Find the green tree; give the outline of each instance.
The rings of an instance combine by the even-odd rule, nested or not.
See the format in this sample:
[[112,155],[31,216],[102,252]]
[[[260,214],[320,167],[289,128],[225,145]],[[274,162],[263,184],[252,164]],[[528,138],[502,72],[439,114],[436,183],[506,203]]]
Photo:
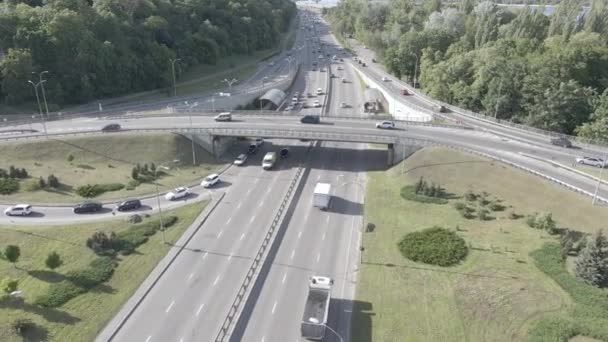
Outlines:
[[40,189],[42,189],[46,188],[46,184],[47,185],[43,177],[41,176],[40,175],[38,182],[38,186],[39,184]]
[[50,269],[53,270],[59,267],[63,264],[63,260],[61,258],[59,254],[53,251],[54,252],[49,253],[45,261],[45,265]]
[[3,59],[0,62],[1,89],[7,103],[12,104],[16,104],[30,100],[34,100],[33,95],[34,92],[31,85],[26,81],[30,80],[33,67],[32,57],[31,52],[27,49],[9,48]]
[[608,242],[601,229],[594,236],[587,240],[587,243],[581,252],[575,264],[575,273],[578,278],[591,285],[599,287],[602,286],[606,286],[608,282]]
[[18,260],[20,256],[20,249],[18,246],[14,245],[9,245],[5,247],[4,255],[7,260],[8,261],[13,264],[16,269],[16,263]]

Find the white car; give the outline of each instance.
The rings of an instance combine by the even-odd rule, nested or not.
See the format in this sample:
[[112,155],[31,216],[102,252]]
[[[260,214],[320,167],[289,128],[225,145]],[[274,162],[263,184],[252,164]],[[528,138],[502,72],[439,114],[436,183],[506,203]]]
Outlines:
[[319,59],[323,59],[324,58],[323,55],[319,55],[318,57]]
[[32,206],[28,204],[19,204],[9,207],[4,211],[5,215],[10,216],[27,216],[31,214],[32,210]]
[[317,96],[318,95],[322,95],[323,94],[323,90],[320,88],[319,87],[316,91]]
[[234,163],[235,165],[240,166],[244,165],[247,159],[247,155],[245,154],[241,154],[235,159]]
[[217,94],[221,97],[230,97],[231,95],[231,93],[228,93],[220,92]]
[[313,105],[315,107],[321,107],[321,105],[319,101],[320,100],[314,100]]
[[386,82],[391,81],[385,76],[383,76],[382,79],[383,82]]
[[298,104],[299,100],[297,96],[296,98],[295,95],[292,99],[292,105],[294,105]]
[[201,182],[201,186],[206,187],[204,188],[209,188],[221,182],[220,176],[217,174],[212,174],[208,176]]
[[341,108],[347,108],[348,106],[345,102],[341,102],[340,105]]
[[287,106],[284,110],[285,112],[289,112],[293,110],[295,107],[292,105]]
[[175,200],[189,196],[191,194],[191,190],[189,188],[185,187],[179,187],[172,190],[174,191],[169,192],[165,195],[165,199],[168,200]]
[[605,167],[607,166],[606,162],[599,158],[587,157],[576,157],[576,162],[580,164],[592,166],[597,167]]
[[376,128],[385,129],[391,129],[395,128],[395,126],[394,122],[390,121],[384,121],[376,123]]

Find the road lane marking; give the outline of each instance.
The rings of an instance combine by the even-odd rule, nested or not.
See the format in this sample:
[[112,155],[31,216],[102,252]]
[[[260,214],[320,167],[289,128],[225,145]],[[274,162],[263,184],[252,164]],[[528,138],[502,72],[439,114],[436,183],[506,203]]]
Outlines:
[[258,208],[262,206],[263,206],[264,202],[263,200],[259,203]]
[[230,261],[233,255],[234,254],[230,253],[228,259],[228,261]]
[[238,240],[243,240],[244,236],[245,238],[245,233],[243,233],[240,237],[241,238]]
[[223,231],[220,231],[218,234],[217,238],[219,239],[223,233]]
[[317,264],[320,260],[320,252],[317,256],[316,260]]
[[282,279],[282,283],[285,283],[286,278],[287,274],[284,274],[283,278]]
[[232,217],[231,217],[227,220],[226,225],[230,224],[230,223],[232,219]]
[[213,284],[214,287],[218,282],[220,278],[220,275],[218,275],[215,280]]
[[295,250],[293,250],[291,254],[291,257],[289,258],[293,259],[295,254]]
[[275,300],[272,310],[272,314],[274,314],[276,309],[277,303]]
[[167,306],[166,313],[170,313],[169,312],[171,309],[175,302],[176,301],[172,301],[168,307]]
[[180,342],[183,342],[183,338],[180,338]]
[[203,258],[203,260],[207,257],[208,253],[209,252],[205,252],[202,258]]
[[242,202],[238,204],[236,209],[238,210],[238,208],[239,210],[242,204]]
[[199,316],[200,313],[203,308],[204,308],[204,304],[201,304],[198,309],[196,313],[196,316]]
[[265,342],[265,337],[262,337],[261,342]]
[[328,216],[326,216],[326,223],[330,223],[329,222],[330,217]]
[[302,234],[301,230],[298,234],[297,239],[300,239]]
[[191,273],[188,278],[188,280],[192,279],[193,275],[193,273]]
[[255,217],[255,215],[251,217],[250,222],[251,223],[254,221]]
[[152,337],[150,334],[150,337],[149,335],[145,341],[146,342],[148,342],[151,338]]
[[323,233],[322,237],[322,241],[325,239],[326,235],[326,233]]

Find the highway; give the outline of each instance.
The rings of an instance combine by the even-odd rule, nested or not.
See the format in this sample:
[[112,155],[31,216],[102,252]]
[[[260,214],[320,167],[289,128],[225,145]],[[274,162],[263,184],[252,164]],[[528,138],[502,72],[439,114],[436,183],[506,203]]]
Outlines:
[[[295,175],[296,168],[302,164],[304,170],[299,189],[293,199],[293,209],[277,234],[278,245],[269,256],[267,271],[260,274],[240,317],[235,323],[231,341],[301,341],[299,326],[306,296],[308,277],[312,275],[330,276],[335,280],[329,324],[345,341],[349,340],[349,309],[354,295],[355,269],[358,259],[358,243],[362,220],[367,170],[386,168],[386,151],[375,149],[364,143],[321,142],[309,151],[309,143],[296,140],[274,139],[265,143],[262,149],[242,167],[231,166],[222,176],[226,182],[215,190],[194,189],[197,196],[188,201],[209,198],[216,192],[226,192],[224,199],[116,336],[115,341],[213,341],[218,332],[267,230]],[[367,134],[426,144],[438,143],[487,153],[538,171],[590,192],[595,191],[596,181],[521,154],[525,153],[570,165],[576,155],[595,153],[587,149],[571,150],[553,146],[538,136],[524,132],[484,126],[479,130],[398,123],[396,130],[378,130],[362,111],[363,90],[349,61],[328,64],[337,44],[323,23],[317,23],[314,29],[329,47],[324,48],[322,61],[313,72],[312,61],[319,63],[318,52],[312,53],[313,44],[300,29],[296,40],[302,44],[301,55],[302,69],[293,86],[310,104],[316,98],[328,108],[297,108],[293,113],[270,115],[262,113],[236,114],[234,122],[218,123],[209,115],[192,114],[192,126],[198,129],[269,129],[293,132],[308,130],[327,134],[340,133],[361,137]],[[47,122],[47,129],[50,134],[87,131],[98,132],[106,123],[117,122],[126,130],[153,129],[187,129],[191,125],[189,116],[177,114],[164,116],[128,116],[108,119],[86,118]],[[67,207],[35,208],[41,215],[29,218],[2,218],[2,222],[25,223],[64,222],[75,218]],[[311,206],[312,190],[317,182],[329,182],[334,188],[334,205],[328,212],[320,211]],[[263,171],[260,165],[264,151],[275,150],[288,145],[291,151],[289,158],[280,161],[275,171]],[[322,114],[322,124],[305,125],[298,122],[301,114]],[[100,219],[111,217],[110,211],[97,215],[81,215],[77,219]],[[413,96],[407,98],[416,106],[431,106]],[[326,94],[306,99],[306,92],[314,93],[320,87]],[[339,337],[328,331],[325,341],[340,341]],[[331,92],[327,94],[328,78],[332,73],[339,76],[331,80]],[[167,208],[184,203],[163,201],[162,205]],[[143,201],[152,210],[155,198]],[[599,195],[608,198],[608,191],[601,189]],[[284,64],[271,70],[285,70]],[[374,68],[379,78],[383,70]],[[348,108],[341,108],[341,102],[348,104]],[[350,82],[341,83],[342,76]],[[484,125],[471,120],[472,125]],[[16,128],[29,128],[27,124]]]

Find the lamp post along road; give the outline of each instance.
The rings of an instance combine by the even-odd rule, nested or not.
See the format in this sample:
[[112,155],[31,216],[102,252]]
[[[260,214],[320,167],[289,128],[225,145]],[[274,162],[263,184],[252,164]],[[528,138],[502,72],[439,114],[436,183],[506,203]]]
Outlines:
[[173,79],[174,97],[176,96],[176,82],[175,67],[175,63],[182,60],[180,59],[182,58],[171,59],[172,73]]
[[38,83],[34,83],[33,81],[29,80],[28,79],[28,83],[30,83],[34,88],[38,106],[40,116],[41,116],[43,126],[45,135],[48,139],[47,129],[46,128],[46,124],[43,116],[42,109],[38,92],[38,86],[47,81],[43,80]]
[[156,189],[156,193],[157,201],[159,216],[160,228],[162,236],[163,244],[166,244],[165,232],[164,227],[162,215],[162,210],[160,200],[160,196],[158,184],[158,169],[161,167],[165,167],[161,165],[155,169],[155,179],[154,181]]
[[[42,93],[44,105],[45,105],[45,111],[48,118],[49,111],[47,102],[45,94],[44,82],[46,82],[47,81],[42,79],[42,75],[43,75],[49,72],[50,71],[43,71],[39,73],[39,83],[41,86]],[[31,73],[35,74],[34,72]]]
[[[191,132],[191,140],[192,156],[193,164],[195,167],[196,163],[196,155],[195,151],[194,134],[192,119],[192,111],[190,110],[188,111],[189,115],[189,120]],[[196,107],[196,103],[189,108],[192,109],[195,105]],[[185,101],[185,104],[188,105],[188,101]]]
[[592,202],[592,206],[596,204],[598,194],[602,180],[604,170],[606,167],[606,160],[608,157],[608,153],[606,153],[602,162],[603,163],[601,168],[598,180],[594,194]]
[[224,82],[228,84],[229,88],[229,92],[231,93],[232,91],[232,85],[236,82],[238,82],[238,80],[233,78],[233,79],[230,80],[226,79],[222,80],[222,82]]

